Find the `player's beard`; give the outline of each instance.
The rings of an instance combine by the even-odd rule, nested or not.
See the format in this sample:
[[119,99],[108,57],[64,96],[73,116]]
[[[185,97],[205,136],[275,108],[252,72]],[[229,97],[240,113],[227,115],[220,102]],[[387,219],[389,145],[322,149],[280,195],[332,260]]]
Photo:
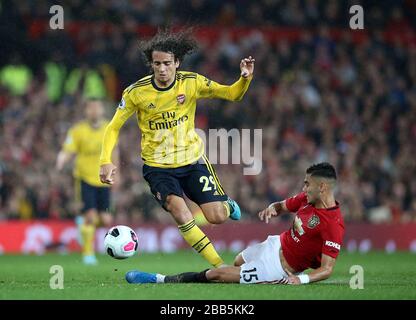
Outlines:
[[311,194],[307,194],[307,198],[308,204],[312,205],[316,205],[315,204],[317,200],[317,197],[313,197]]

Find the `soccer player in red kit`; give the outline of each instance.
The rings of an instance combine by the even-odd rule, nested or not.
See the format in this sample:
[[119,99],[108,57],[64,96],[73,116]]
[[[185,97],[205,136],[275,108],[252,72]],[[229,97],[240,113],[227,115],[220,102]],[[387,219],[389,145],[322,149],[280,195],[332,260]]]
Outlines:
[[[126,274],[126,280],[130,283],[164,283],[187,282],[219,282],[248,284],[253,283],[260,283],[305,284],[319,281],[329,278],[332,272],[343,241],[344,231],[344,223],[339,206],[334,197],[334,189],[336,185],[336,171],[330,163],[320,163],[307,168],[302,192],[292,197],[280,202],[273,203],[258,214],[260,219],[268,223],[270,218],[277,216],[286,211],[296,213],[291,228],[279,235],[269,236],[264,242],[248,247],[235,257],[234,266],[228,266],[196,272],[189,272],[168,276],[138,271],[131,271]],[[306,275],[302,272],[308,269],[314,269]]]

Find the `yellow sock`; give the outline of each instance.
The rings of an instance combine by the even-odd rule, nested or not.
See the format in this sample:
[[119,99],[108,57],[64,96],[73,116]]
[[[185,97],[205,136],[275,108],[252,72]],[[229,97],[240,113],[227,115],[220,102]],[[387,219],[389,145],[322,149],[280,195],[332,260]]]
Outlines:
[[94,245],[95,225],[91,224],[86,224],[84,223],[81,227],[82,247],[82,254],[85,256],[94,255]]
[[214,247],[209,239],[201,230],[196,224],[194,219],[182,225],[178,226],[180,232],[187,243],[191,246],[212,265],[215,267],[217,267],[224,263],[221,257],[219,256]]
[[228,218],[230,215],[230,208],[229,204],[225,201],[223,202],[222,203],[226,211],[226,214]]

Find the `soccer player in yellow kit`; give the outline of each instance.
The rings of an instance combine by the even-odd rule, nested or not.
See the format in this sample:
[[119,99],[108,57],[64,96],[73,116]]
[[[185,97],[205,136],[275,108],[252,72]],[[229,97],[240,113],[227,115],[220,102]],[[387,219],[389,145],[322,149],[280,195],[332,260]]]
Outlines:
[[82,212],[85,217],[77,216],[77,222],[79,229],[82,248],[83,262],[90,265],[98,263],[94,253],[94,241],[95,229],[100,217],[102,223],[108,228],[112,222],[112,217],[109,211],[110,203],[110,189],[108,185],[101,182],[98,175],[99,171],[99,161],[101,150],[101,145],[105,130],[109,122],[104,117],[104,107],[102,101],[92,99],[85,101],[85,111],[86,119],[77,123],[68,131],[66,139],[56,161],[56,167],[58,171],[62,170],[66,163],[76,156],[73,174],[75,179],[76,189],[76,195],[83,204]]
[[142,50],[153,71],[151,75],[144,77],[124,90],[121,101],[113,118],[105,131],[100,162],[100,178],[103,183],[113,184],[116,167],[111,161],[112,151],[117,142],[119,130],[128,118],[135,112],[141,133],[141,156],[144,162],[143,175],[150,187],[151,192],[164,209],[168,211],[176,222],[183,238],[214,267],[219,267],[224,263],[208,238],[196,224],[191,212],[184,199],[184,194],[199,206],[208,222],[215,224],[223,223],[228,217],[238,221],[241,216],[240,208],[236,202],[227,196],[212,166],[205,155],[203,142],[194,129],[196,101],[201,98],[219,98],[231,101],[240,101],[248,88],[252,78],[254,69],[254,60],[251,56],[240,61],[241,77],[230,86],[220,84],[196,73],[177,70],[186,55],[195,50],[197,46],[189,31],[173,34],[165,31],[159,33],[149,41],[142,43]]

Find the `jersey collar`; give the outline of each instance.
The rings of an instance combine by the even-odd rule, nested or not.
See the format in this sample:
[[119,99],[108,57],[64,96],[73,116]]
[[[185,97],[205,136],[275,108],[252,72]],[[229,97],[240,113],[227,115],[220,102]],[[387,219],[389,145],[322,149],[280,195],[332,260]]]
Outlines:
[[101,128],[103,123],[103,122],[102,118],[101,121],[100,119],[95,127],[90,121],[87,121],[88,124],[90,128],[94,129],[92,130],[97,130]]
[[330,211],[335,210],[339,208],[339,204],[338,201],[334,201],[336,202],[335,206],[328,208],[327,208],[324,210]]
[[166,91],[170,89],[175,85],[176,81],[176,76],[175,74],[174,81],[173,80],[172,84],[165,88],[162,88],[158,87],[154,79],[154,75],[152,75],[151,80],[152,85],[154,88],[155,89],[159,91]]
[[328,211],[337,210],[339,207],[339,202],[337,201],[334,202],[336,203],[335,206],[328,208],[316,208],[316,207],[312,205],[316,210],[323,210]]

